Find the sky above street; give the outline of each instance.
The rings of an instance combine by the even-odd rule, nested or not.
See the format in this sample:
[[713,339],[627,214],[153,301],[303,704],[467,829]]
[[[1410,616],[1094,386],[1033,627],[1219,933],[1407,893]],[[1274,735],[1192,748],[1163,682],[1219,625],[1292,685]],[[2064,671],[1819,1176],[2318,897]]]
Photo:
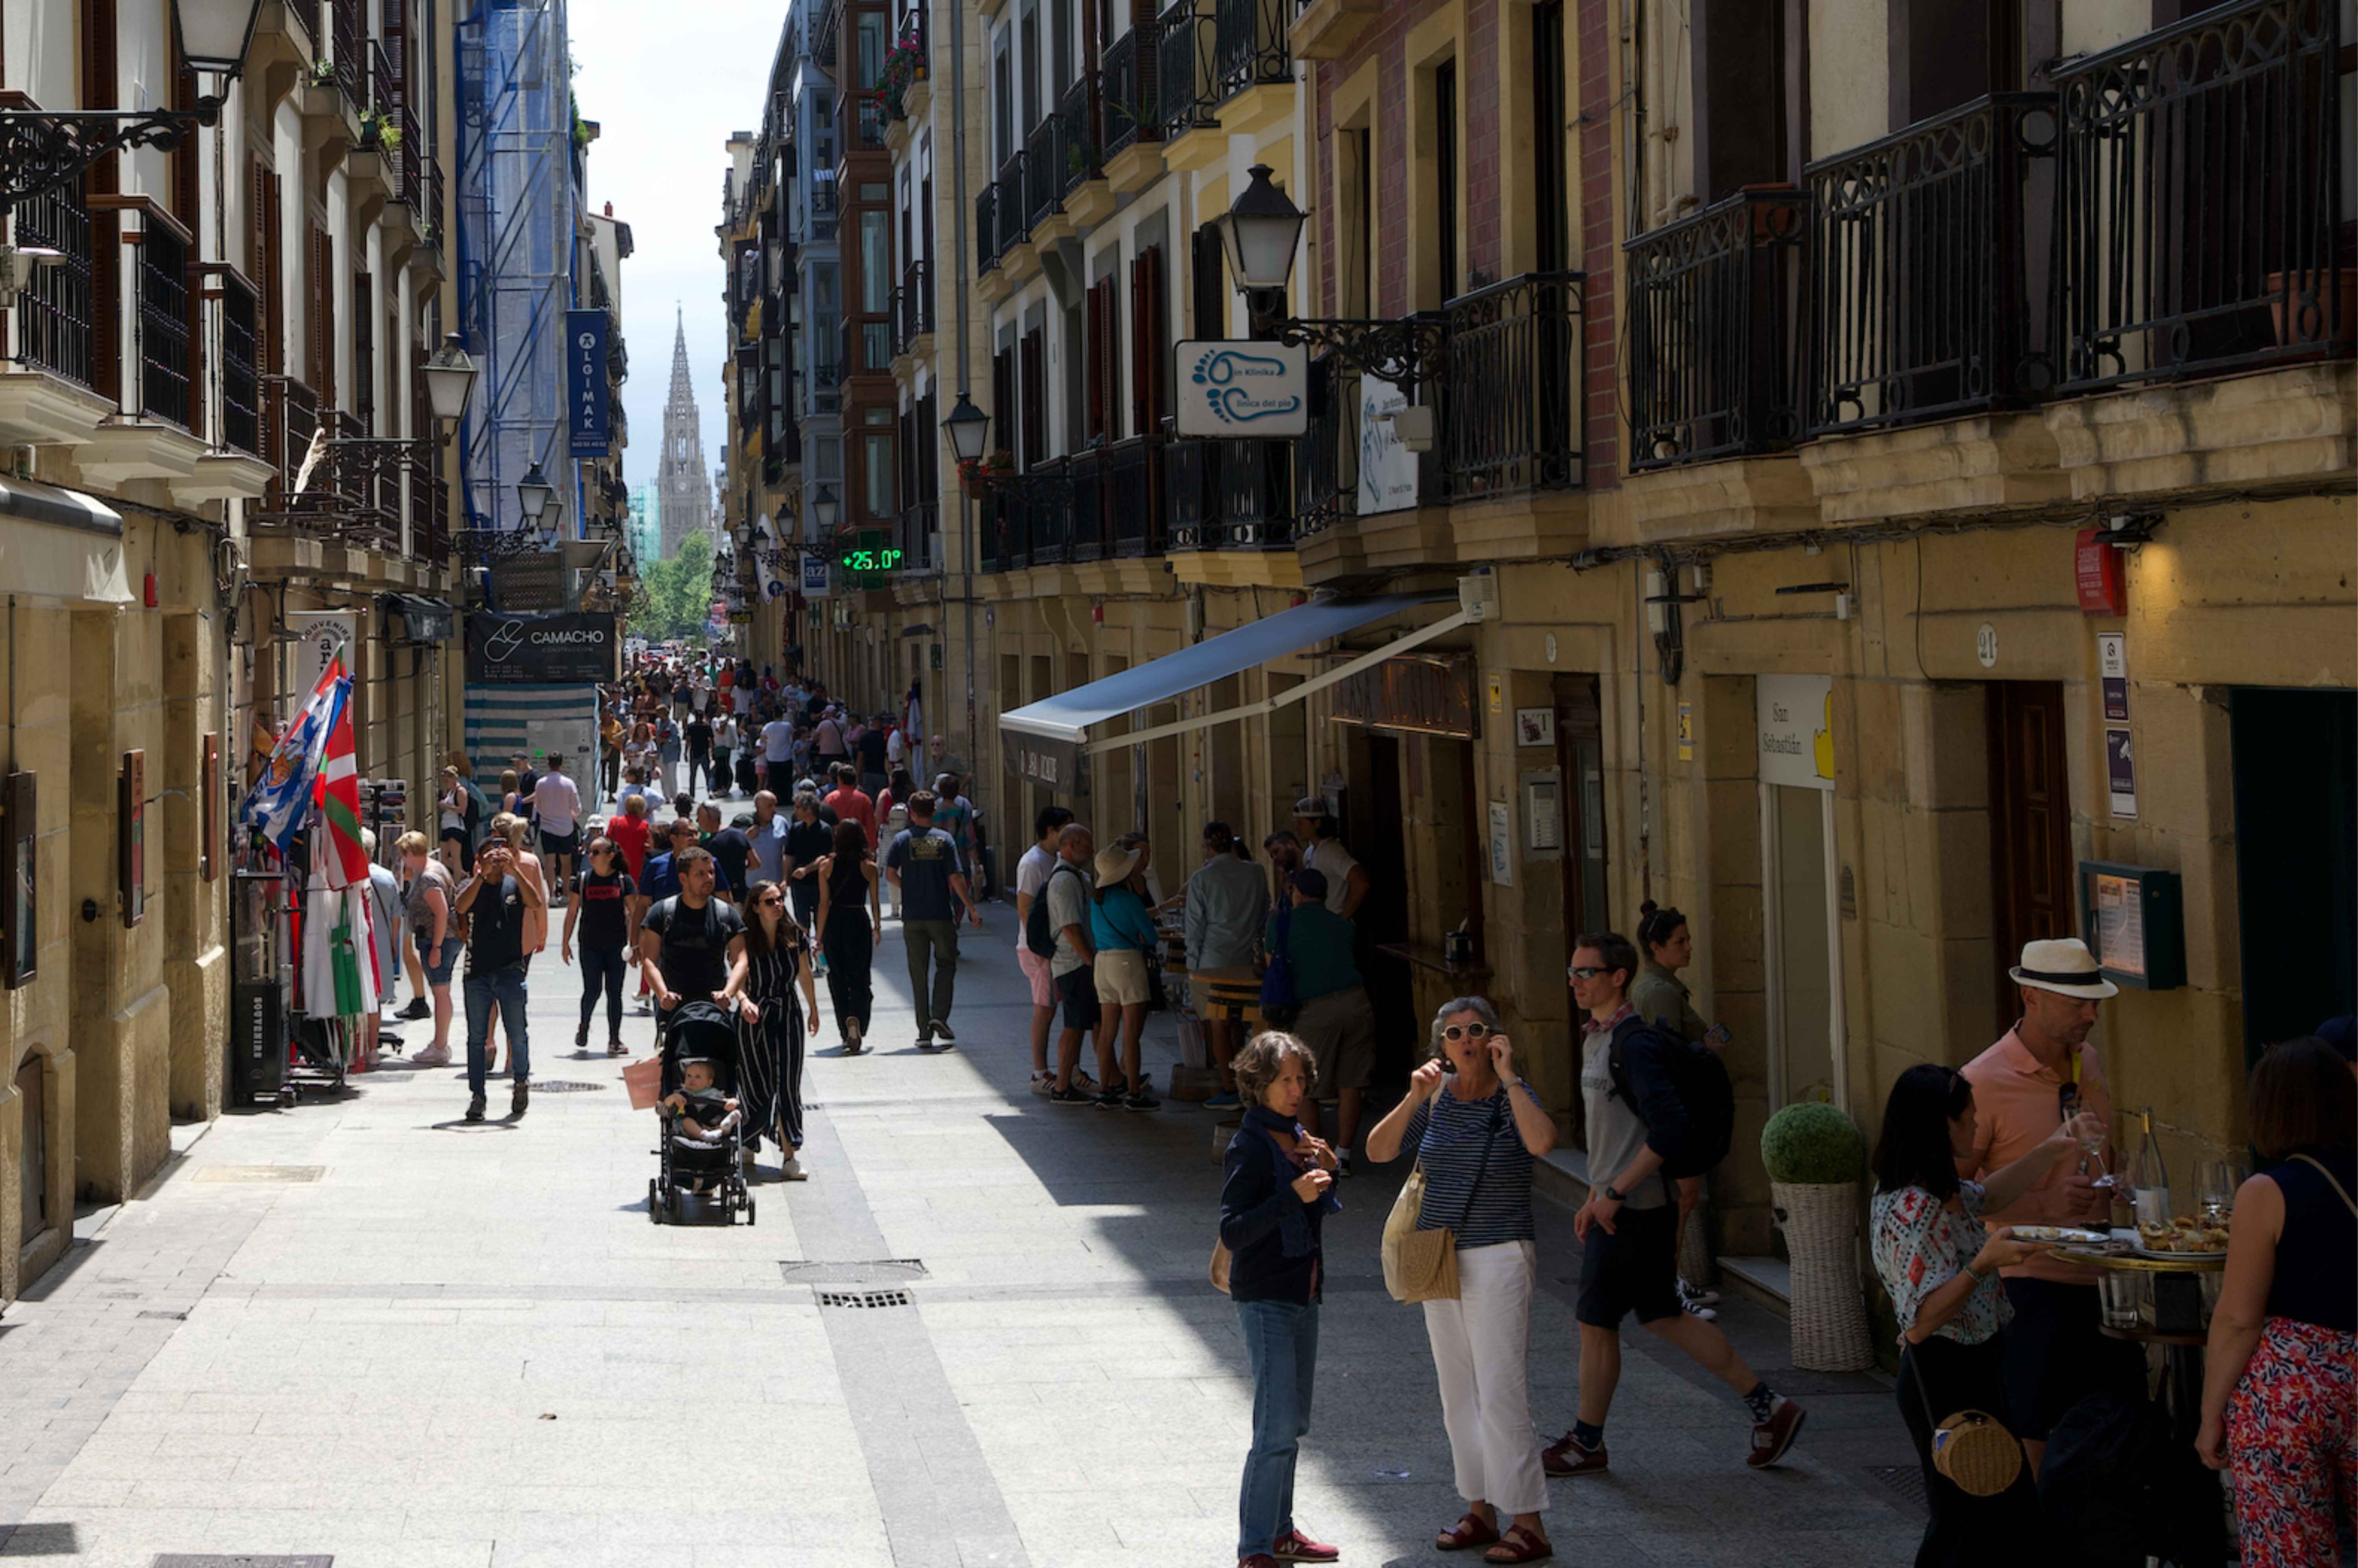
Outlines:
[[568,18],[579,114],[601,127],[589,157],[589,193],[592,211],[611,201],[615,217],[631,223],[636,252],[623,265],[620,287],[631,372],[623,390],[631,442],[623,457],[627,482],[652,481],[658,467],[676,310],[683,311],[708,471],[717,467],[726,433],[719,374],[727,343],[717,236],[728,135],[758,127],[770,67],[786,8],[783,0],[569,0]]

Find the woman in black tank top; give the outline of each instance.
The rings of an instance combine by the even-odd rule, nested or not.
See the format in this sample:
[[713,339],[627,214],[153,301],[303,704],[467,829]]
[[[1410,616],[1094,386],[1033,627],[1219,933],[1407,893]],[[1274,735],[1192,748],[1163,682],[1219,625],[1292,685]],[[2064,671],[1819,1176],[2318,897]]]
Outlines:
[[2274,1168],[2245,1182],[2236,1195],[2223,1283],[2210,1331],[2198,1451],[2207,1465],[2233,1471],[2244,1568],[2289,1568],[2336,1562],[2335,1494],[2348,1501],[2358,1444],[2358,1084],[2338,1053],[2320,1040],[2306,1038],[2272,1046],[2252,1070],[2248,1099],[2252,1146]]
[[877,869],[864,831],[855,820],[837,823],[830,854],[821,859],[814,870],[820,885],[818,921],[829,991],[845,1054],[860,1053],[872,1007],[871,968],[875,940],[882,935]]

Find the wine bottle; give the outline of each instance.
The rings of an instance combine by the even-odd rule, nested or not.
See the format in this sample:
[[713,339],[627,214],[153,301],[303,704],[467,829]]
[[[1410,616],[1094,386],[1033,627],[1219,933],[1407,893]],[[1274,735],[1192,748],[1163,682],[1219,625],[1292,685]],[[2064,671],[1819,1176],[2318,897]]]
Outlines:
[[2153,1132],[2151,1107],[2141,1109],[2142,1137],[2134,1168],[2135,1211],[2137,1224],[2168,1227],[2173,1217],[2169,1180],[2160,1150]]

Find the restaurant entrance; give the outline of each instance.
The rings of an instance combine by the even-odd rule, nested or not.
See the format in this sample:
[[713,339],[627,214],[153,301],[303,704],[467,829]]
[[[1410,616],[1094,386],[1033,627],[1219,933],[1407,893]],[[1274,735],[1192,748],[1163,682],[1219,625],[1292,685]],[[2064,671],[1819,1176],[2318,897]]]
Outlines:
[[2270,1044],[2312,1033],[2320,1022],[2358,1009],[2358,827],[2352,803],[2358,800],[2358,692],[2238,687],[2230,694],[2231,739],[2245,1056],[2248,1063]]

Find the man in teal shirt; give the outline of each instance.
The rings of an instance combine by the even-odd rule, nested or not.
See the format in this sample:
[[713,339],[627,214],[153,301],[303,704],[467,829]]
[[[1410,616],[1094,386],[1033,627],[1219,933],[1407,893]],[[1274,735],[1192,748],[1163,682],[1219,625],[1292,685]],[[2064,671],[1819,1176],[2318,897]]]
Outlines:
[[[1282,917],[1289,923],[1283,947],[1291,968],[1300,1013],[1293,1031],[1312,1050],[1316,1067],[1315,1081],[1300,1114],[1306,1130],[1316,1135],[1319,1103],[1330,1099],[1336,1101],[1338,1176],[1351,1174],[1351,1150],[1358,1134],[1364,1092],[1371,1076],[1375,1047],[1375,1015],[1353,956],[1354,923],[1326,907],[1329,881],[1323,872],[1306,868],[1293,872],[1286,881],[1291,905]],[[1271,915],[1264,940],[1269,950],[1277,951],[1279,915]]]

